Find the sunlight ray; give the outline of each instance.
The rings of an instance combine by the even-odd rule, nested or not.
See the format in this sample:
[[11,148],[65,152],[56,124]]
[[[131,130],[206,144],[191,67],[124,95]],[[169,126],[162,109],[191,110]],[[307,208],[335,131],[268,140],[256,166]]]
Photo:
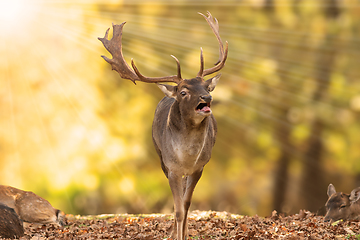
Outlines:
[[[153,35],[150,39],[154,41],[151,43],[155,43],[159,44],[158,41],[160,39],[164,39],[164,36],[162,35],[156,34],[158,35]],[[182,41],[180,47],[178,47],[179,51],[182,51],[183,47],[186,47],[186,44],[183,44]],[[290,76],[293,78],[295,77],[292,75],[296,75],[293,73],[285,73],[285,76]],[[167,38],[167,42],[171,42],[171,44],[174,44],[174,41],[168,41],[168,40]],[[137,34],[137,37],[141,37],[141,34]],[[76,32],[76,30],[72,31],[75,32]],[[147,39],[149,39],[148,36]],[[131,34],[130,32],[129,35]],[[319,84],[318,82],[317,84]],[[141,63],[141,60],[140,61]],[[150,66],[151,68],[151,65]]]
[[[169,26],[174,27],[186,30],[186,26],[182,27],[178,23],[180,22],[189,24],[193,23],[193,21],[177,19],[173,20],[173,18],[164,18],[151,16],[140,16],[132,14],[126,14],[122,13],[121,16],[125,19],[129,18],[134,20],[131,22],[146,23],[146,19],[157,20],[157,25],[167,27],[165,26]],[[226,28],[237,29],[244,29],[254,31],[267,32],[271,31],[272,32],[293,35],[299,35],[303,37],[306,35],[307,39],[310,37],[317,37],[313,32],[310,36],[309,33],[293,32],[288,31],[286,32],[280,30],[270,29],[263,29],[251,28],[239,25],[229,25],[223,24],[222,27],[224,34],[226,34]],[[99,18],[103,19],[104,15],[109,17],[110,21],[118,18],[119,14],[115,13],[101,11],[101,18],[95,10],[84,10],[82,14],[87,14],[91,17]],[[62,18],[67,19],[68,11],[67,9],[59,10],[59,6],[54,5],[55,11],[56,9],[57,14],[63,14]],[[171,24],[172,21],[176,21],[177,25]],[[266,41],[263,38],[262,41]],[[353,41],[357,41],[355,38]],[[277,43],[283,43],[282,41]],[[62,11],[64,13],[59,13]],[[195,22],[199,22],[198,20]],[[77,21],[79,20],[74,20]]]
[[4,70],[5,89],[7,94],[6,98],[9,105],[8,107],[9,114],[7,114],[8,122],[8,127],[4,129],[4,136],[10,138],[4,141],[9,143],[10,147],[9,151],[3,155],[8,163],[4,166],[3,171],[3,176],[6,176],[10,179],[3,179],[3,182],[12,181],[14,185],[21,186],[23,183],[23,179],[17,176],[19,169],[21,172],[21,163],[23,159],[21,155],[21,150],[20,135],[17,122],[18,122],[17,110],[16,101],[16,92],[15,85],[13,81],[15,78],[15,73],[10,66],[12,62],[12,56],[11,51],[12,47],[8,41],[4,41],[4,47],[5,51],[3,53],[4,60],[3,64]]
[[52,80],[56,83],[57,89],[60,90],[61,95],[62,95],[73,111],[79,120],[83,123],[86,121],[80,116],[79,109],[75,106],[78,105],[74,103],[74,100],[72,100],[66,89],[62,86],[65,84],[61,84],[60,80],[63,76],[57,72],[59,71],[53,65],[57,63],[52,63],[49,61],[45,61],[45,57],[43,56],[38,56],[39,58],[39,62],[47,71],[47,72]]
[[[41,129],[41,132],[44,137],[43,136],[44,141],[41,142],[43,142],[50,153],[51,157],[51,159],[55,162],[61,163],[63,159],[60,159],[53,142],[50,136],[51,134],[47,128],[43,118],[44,114],[40,111],[39,105],[36,94],[33,91],[31,87],[31,83],[28,81],[24,72],[22,72],[22,74],[25,80],[25,84],[27,88],[28,96],[30,103],[31,101],[32,109],[34,110],[37,121],[38,122]],[[43,159],[43,163],[49,161],[48,159]]]
[[[287,73],[283,75],[289,77],[293,78],[296,76],[292,76],[295,74],[293,73]],[[171,63],[167,64],[165,65],[171,66]],[[322,83],[318,83],[318,82],[315,84],[320,84]],[[151,67],[151,65],[150,64],[150,67],[153,68],[155,67]],[[141,60],[140,61],[141,63]]]
[[[342,108],[340,107],[342,106],[337,106],[332,103],[325,101],[327,100],[322,100],[314,101],[309,94],[308,96],[303,93],[297,93],[291,92],[288,90],[281,89],[278,87],[274,86],[270,86],[263,83],[241,77],[241,78],[237,77],[243,81],[249,83],[254,86],[263,87],[263,88],[268,89],[275,95],[283,96],[288,98],[290,99],[294,99],[300,102],[309,103],[307,102],[312,102],[320,104],[326,107],[332,108],[334,110]],[[269,99],[269,96],[265,96],[261,93],[260,93],[251,92],[246,95],[252,99],[262,100],[260,99],[264,98],[268,99],[267,102],[274,103],[274,105],[282,106],[285,102],[277,102],[281,100],[277,100]]]
[[[314,69],[308,69],[308,72],[302,70],[292,71],[288,70],[286,66],[278,67],[277,71],[277,75],[287,79],[287,81],[282,83],[283,88],[286,86],[298,89],[302,89],[302,86],[298,86],[297,87],[298,83],[293,83],[293,81],[297,81],[301,80],[303,84],[304,83],[313,83],[314,85],[325,86],[327,81],[324,77],[327,73],[325,69],[321,69],[322,74],[314,77]],[[254,76],[260,76],[262,75],[257,71],[261,70],[262,66],[258,64],[252,62],[248,62],[242,61],[240,65],[254,72]],[[258,84],[268,87],[271,89],[275,89],[279,87],[277,87],[267,83],[258,82]],[[348,93],[353,94],[357,93],[357,89],[350,89]],[[289,94],[293,93],[294,95],[294,90],[290,91],[291,90],[286,90],[283,92],[289,92]],[[336,89],[337,91],[341,92],[345,91],[342,89]],[[300,94],[306,94],[305,92]],[[295,65],[297,63],[292,63]],[[333,71],[336,72],[336,70]],[[319,68],[314,68],[317,69]]]
[[8,65],[8,61],[9,61],[6,55],[5,54],[6,64],[7,62],[5,69],[6,73],[5,78],[7,81],[7,89],[10,107],[9,105],[9,121],[11,122],[9,125],[11,130],[12,144],[13,142],[15,147],[16,146],[18,145],[18,141],[16,124],[16,120],[14,106],[14,99],[13,88],[11,82],[12,77],[11,76],[10,70]]
[[[42,56],[42,60],[39,61],[42,65],[48,72],[51,77],[56,83],[61,94],[72,109],[74,113],[84,126],[86,130],[87,134],[89,134],[89,127],[88,123],[81,115],[77,107],[77,103],[76,103],[74,99],[73,101],[68,93],[68,89],[64,87],[64,81],[59,80],[64,78],[67,74],[65,73],[66,71],[60,63],[56,61],[52,61],[46,60],[46,56]],[[71,40],[75,42],[79,42],[78,35],[75,33],[76,29],[72,31],[71,28],[68,32],[68,36]],[[121,176],[125,176],[124,173],[118,165],[110,161],[107,164],[112,166],[117,172]],[[106,149],[104,145],[100,147],[103,154],[106,155]],[[59,31],[55,31],[58,33],[63,33],[64,29],[59,27]],[[86,51],[90,50],[95,51],[89,47],[85,47]],[[71,77],[65,79],[72,81],[76,81]],[[64,73],[60,73],[61,70]],[[53,65],[56,64],[57,66]]]
[[[297,37],[306,38],[308,42],[314,40],[317,38],[321,38],[323,35],[314,33],[293,31],[286,31],[269,28],[264,29],[253,27],[248,27],[240,25],[236,25],[222,24],[222,32],[224,36],[230,35],[236,30],[244,30],[253,32],[268,33],[270,32],[276,34],[277,41],[266,38],[265,40],[262,36],[258,37],[245,36],[249,34],[242,34],[241,38],[274,44],[278,44],[282,45],[287,42],[279,40],[280,39],[285,38],[281,35],[289,35],[293,37]],[[187,30],[189,24],[193,24],[196,23],[202,25],[206,25],[199,20],[186,20],[179,18],[164,18],[152,16],[139,16],[131,14],[121,14],[121,17],[125,19],[132,19],[130,22],[143,25],[148,20],[153,20],[146,23],[151,25],[153,21],[156,21],[156,26],[159,27],[170,28],[182,30]],[[336,36],[336,35],[331,38],[340,41],[346,41],[346,43],[354,42],[354,45],[359,41],[355,38],[345,38],[342,36]],[[109,16],[110,20],[117,19],[119,14],[110,12],[101,11],[101,19],[105,16]],[[93,13],[96,18],[100,18],[98,13]],[[308,47],[308,43],[303,45],[297,45],[300,46],[304,46]],[[358,50],[355,45],[354,50]]]
[[[62,86],[62,82],[58,80],[62,78],[62,75],[58,72],[57,68],[55,68],[43,59],[47,56],[40,56],[42,59],[39,61],[45,69],[47,69],[49,75],[52,80],[56,82],[56,84],[59,88],[61,90],[60,93],[64,98],[67,103],[71,107],[73,114],[75,114],[77,119],[80,120],[81,124],[85,127],[86,133],[89,136],[90,127],[88,123],[81,115],[76,107],[77,103],[72,100],[69,95],[67,90]],[[56,153],[56,148],[51,143],[49,135],[50,134],[44,125],[45,125],[41,119],[41,115],[36,107],[43,130],[46,136],[47,141],[50,145],[50,149],[53,151],[54,159],[59,164],[65,160],[60,158],[61,154]],[[113,166],[111,167],[116,170],[119,176],[125,176],[124,172],[119,167],[118,165],[111,161],[106,164]],[[106,154],[106,150],[103,144],[100,148],[104,156]]]
[[[236,127],[236,129],[240,129],[249,131],[250,130],[258,132],[265,131],[263,130],[271,132],[271,127],[265,125],[263,120],[255,123],[243,123],[234,117],[230,116],[219,116],[231,125]],[[276,147],[281,147],[294,157],[300,157],[302,153],[298,148],[292,147],[288,144],[286,145],[282,143],[276,137],[281,133],[276,133],[278,134],[272,134],[272,141]],[[223,130],[228,132],[226,133],[230,135],[235,135],[233,139],[238,139],[235,137],[238,133],[231,130],[231,127],[229,130],[223,129]],[[241,154],[244,158],[248,155],[242,151],[244,150],[239,149],[235,149],[240,156]],[[291,124],[287,124],[286,123],[287,127],[292,127]],[[225,142],[223,142],[224,145],[228,144]],[[254,149],[254,154],[256,150]],[[263,118],[267,118],[266,116]]]
[[[159,35],[157,36],[153,35],[152,39],[154,39],[154,42],[158,42],[160,38],[161,39],[166,39],[163,35]],[[182,49],[182,47],[186,47],[185,44],[182,44],[182,45],[179,49],[180,52]],[[178,39],[176,39],[173,41],[168,41],[172,43],[170,44],[174,44],[175,41],[175,45],[176,44],[176,40]],[[181,43],[183,43],[182,41]],[[286,61],[285,59],[284,61]]]
[[[292,0],[286,0],[278,1],[275,3],[264,1],[241,1],[241,2],[234,0],[225,0],[221,1],[215,0],[205,0],[191,1],[177,0],[173,1],[163,0],[157,0],[155,1],[151,1],[151,4],[155,5],[180,6],[222,6],[253,7],[262,7],[271,5],[282,6],[290,6],[313,7],[329,7],[334,6],[330,3],[318,2],[308,2],[304,3],[300,1]],[[124,1],[123,4],[134,5],[139,5],[149,3],[149,0],[132,0],[130,1]],[[360,7],[358,3],[351,4],[347,3],[346,5],[341,5],[342,8],[347,8]],[[84,4],[84,0],[78,0],[77,4]],[[99,0],[95,0],[97,1],[92,1],[92,3],[104,3]],[[67,0],[68,1],[61,1],[63,2],[71,3]]]
[[[225,121],[234,126],[238,129],[240,128],[248,131],[249,129],[260,132],[264,130],[270,132],[272,132],[272,128],[263,121],[259,120],[259,121],[251,124],[247,123],[242,123],[242,121],[231,115],[230,111],[229,114],[225,116],[219,116],[217,117],[225,120]],[[285,133],[278,132],[276,133],[272,133],[272,137],[272,141],[275,146],[280,147],[293,157],[303,162],[302,155],[303,157],[303,151],[295,147],[290,143],[286,144],[279,141],[280,137],[278,136],[284,136]],[[279,122],[283,125],[290,128],[294,126],[293,125],[284,120],[280,120],[269,115],[261,112],[253,108],[243,104],[233,103],[243,109],[252,111],[266,120],[270,120],[275,122]],[[226,134],[230,136],[233,135],[233,139],[237,139],[239,137],[238,132],[234,132],[234,130],[230,129],[226,130],[225,128],[221,130],[227,132]],[[239,156],[242,155],[246,160],[247,155],[240,150],[237,151]],[[315,133],[311,133],[312,137],[316,138],[321,139],[321,136],[316,135]],[[221,144],[227,145],[226,141]],[[313,156],[309,155],[307,156],[311,158]],[[254,154],[256,150],[253,150]],[[236,142],[233,143],[236,145]]]
[[[281,61],[284,62],[289,63],[293,62],[294,65],[299,65],[299,63],[297,63],[294,61],[289,60],[285,59],[282,59],[277,61]],[[160,38],[161,39],[165,39],[163,38],[165,37],[157,35],[155,36],[154,34],[153,40],[154,38],[154,42],[158,42]],[[170,44],[174,44],[175,41],[175,45],[176,44],[177,44],[176,40],[174,41],[169,41],[170,42],[172,43]],[[182,49],[182,47],[186,47],[185,45],[187,44],[182,44],[181,48],[178,49]],[[322,69],[322,71],[326,71],[329,69]],[[289,72],[286,76],[293,74]],[[317,82],[316,84],[321,84],[321,82],[319,83]],[[324,51],[320,49],[318,49],[321,51]],[[314,66],[311,67],[314,68]],[[284,74],[283,72],[282,74]]]

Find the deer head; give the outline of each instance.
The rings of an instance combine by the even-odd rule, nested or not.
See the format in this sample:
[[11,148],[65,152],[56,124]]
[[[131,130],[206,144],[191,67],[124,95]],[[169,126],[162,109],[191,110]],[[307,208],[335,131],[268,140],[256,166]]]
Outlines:
[[336,221],[341,219],[345,220],[349,220],[357,218],[360,214],[360,187],[356,188],[351,191],[350,195],[340,192],[336,192],[335,187],[331,184],[329,184],[327,194],[329,198],[325,204],[326,210],[325,221]]
[[181,81],[178,85],[174,86],[172,85],[158,84],[159,88],[165,93],[165,95],[171,98],[174,98],[178,103],[180,115],[184,117],[184,120],[187,125],[196,125],[201,122],[204,118],[212,114],[211,107],[212,97],[209,93],[214,90],[214,89],[221,76],[219,73],[218,75],[206,81],[202,81],[202,80],[198,78],[194,78],[189,80],[185,80]]

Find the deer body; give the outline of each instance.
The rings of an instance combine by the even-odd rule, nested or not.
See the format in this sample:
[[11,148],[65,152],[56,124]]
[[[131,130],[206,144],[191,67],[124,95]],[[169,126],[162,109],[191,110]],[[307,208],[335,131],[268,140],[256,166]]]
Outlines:
[[[195,172],[202,170],[203,166],[209,161],[211,154],[211,150],[215,142],[217,128],[215,119],[211,113],[209,113],[205,116],[199,114],[198,119],[194,120],[194,117],[187,113],[182,113],[180,102],[174,98],[164,97],[157,106],[155,113],[153,124],[153,141],[156,149],[161,159],[163,166],[165,167],[164,172],[167,176],[169,169],[173,172],[177,172],[182,175],[190,175]],[[199,102],[195,102],[194,106],[187,107],[194,111]],[[190,96],[195,98],[197,96]]]
[[13,209],[19,216],[24,222],[35,223],[39,223],[44,224],[53,223],[60,226],[64,225],[63,219],[64,217],[64,213],[57,209],[53,208],[51,204],[46,200],[42,198],[34,193],[29,191],[24,191],[19,189],[4,185],[0,185],[0,204],[3,204]]
[[331,184],[329,184],[327,192],[329,198],[325,204],[326,210],[325,221],[336,221],[341,219],[346,220],[352,220],[360,218],[360,187],[353,189],[350,194],[346,194],[341,192],[336,192],[335,187]]
[[205,81],[204,76],[214,73],[222,69],[225,63],[228,51],[227,44],[225,50],[219,34],[219,28],[217,20],[208,13],[208,16],[201,14],[209,24],[218,40],[220,53],[219,60],[214,67],[205,70],[202,49],[200,56],[201,63],[200,70],[195,78],[182,80],[179,61],[174,57],[176,61],[178,69],[177,75],[162,77],[146,77],[142,75],[132,61],[132,70],[128,65],[124,59],[122,52],[122,30],[125,22],[120,25],[113,25],[113,36],[111,40],[108,40],[108,36],[109,28],[105,34],[105,38],[98,38],[113,57],[112,59],[102,56],[122,78],[128,79],[134,82],[139,81],[150,83],[171,82],[177,83],[174,85],[158,84],[159,88],[167,95],[160,101],[156,109],[153,122],[152,135],[154,145],[160,159],[162,169],[168,179],[174,200],[175,218],[173,237],[177,237],[178,240],[185,240],[187,233],[187,215],[194,189],[202,174],[205,164],[210,160],[212,148],[215,142],[217,127],[215,119],[211,111],[211,106],[212,98],[209,92],[213,91],[220,78],[220,74]]
[[[159,123],[163,120],[166,125],[164,129],[166,130],[159,133],[158,129],[160,129],[154,121],[153,128],[153,141],[162,163],[165,168],[164,171],[165,175],[168,175],[168,171],[177,172],[181,175],[190,175],[197,171],[200,171],[209,160],[211,155],[207,150],[211,149],[215,141],[216,127],[215,118],[211,117],[194,129],[187,131],[187,128],[181,129],[183,128],[178,129],[170,124],[167,124],[166,119],[159,119]],[[169,119],[176,118],[176,114],[169,114]],[[155,114],[155,120],[157,117]]]
[[[165,97],[158,105],[154,118],[153,125],[153,141],[157,152],[160,158],[162,168],[168,180],[174,199],[176,226],[176,230],[173,234],[179,233],[178,239],[186,235],[187,229],[186,219],[192,196],[195,187],[202,174],[204,165],[210,160],[212,148],[215,142],[217,127],[215,119],[210,111],[206,113],[202,112],[197,112],[196,108],[202,101],[202,96],[209,96],[209,92],[205,91],[194,91],[191,85],[186,84],[189,96],[181,96],[175,95],[174,98]],[[187,104],[183,107],[182,101],[192,102],[192,104]],[[199,80],[193,79],[183,81],[195,82]]]

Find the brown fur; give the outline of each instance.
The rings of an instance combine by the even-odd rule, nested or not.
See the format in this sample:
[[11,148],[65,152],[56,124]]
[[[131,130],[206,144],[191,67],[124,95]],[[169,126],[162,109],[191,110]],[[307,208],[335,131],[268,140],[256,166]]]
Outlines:
[[335,187],[331,184],[329,184],[327,192],[329,198],[328,199],[325,205],[326,209],[325,221],[336,221],[341,219],[346,220],[352,220],[360,218],[360,187],[356,188],[352,190],[351,194],[347,194],[340,192],[336,192]]
[[[210,95],[207,89],[208,82],[203,82],[197,78],[189,80],[185,80],[178,85],[176,89],[169,90],[172,97],[164,97],[158,105],[155,114],[153,124],[153,140],[155,148],[160,158],[162,168],[168,180],[173,194],[175,211],[175,224],[173,238],[178,234],[177,239],[184,239],[187,233],[187,215],[194,189],[202,174],[205,164],[210,160],[212,148],[215,142],[217,127],[215,119],[211,112],[205,114],[196,112],[196,107],[203,101],[200,99]],[[188,90],[185,96],[180,95],[184,88]],[[210,79],[210,82],[219,80]]]
[[45,224],[52,223],[60,226],[64,226],[64,218],[65,214],[61,211],[52,207],[52,205],[46,200],[37,195],[32,192],[28,191],[24,191],[19,189],[4,185],[0,185],[0,203],[5,205],[15,210],[15,211],[24,222]]
[[23,224],[21,220],[14,210],[14,209],[11,208],[2,204],[0,204],[0,238],[11,238],[11,239],[15,238],[19,238],[23,236],[24,235],[24,231]]

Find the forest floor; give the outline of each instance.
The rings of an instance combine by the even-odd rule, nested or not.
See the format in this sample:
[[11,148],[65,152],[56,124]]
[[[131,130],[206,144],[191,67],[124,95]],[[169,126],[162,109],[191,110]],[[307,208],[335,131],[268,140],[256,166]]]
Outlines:
[[[301,210],[298,214],[287,216],[280,216],[274,211],[271,216],[267,217],[234,215],[229,213],[209,211],[210,212],[194,211],[189,214],[189,239],[287,239],[291,240],[304,239],[356,239],[360,240],[360,221],[339,221],[332,223],[324,222],[322,216],[316,216],[310,212]],[[46,239],[136,239],[142,240],[163,239],[169,239],[171,233],[173,220],[172,215],[157,214],[143,215],[116,214],[118,215],[81,216],[67,215],[66,223],[66,227],[58,227],[50,225],[30,225],[26,227],[25,234],[21,239],[41,240]]]

